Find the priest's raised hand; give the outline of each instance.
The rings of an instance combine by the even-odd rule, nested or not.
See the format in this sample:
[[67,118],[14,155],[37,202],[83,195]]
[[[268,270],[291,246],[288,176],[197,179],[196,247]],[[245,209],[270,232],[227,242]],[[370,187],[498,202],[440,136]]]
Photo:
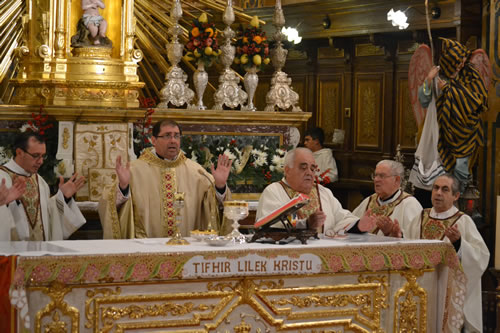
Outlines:
[[220,189],[224,189],[231,169],[232,164],[232,160],[229,159],[227,155],[221,154],[218,157],[217,169],[216,167],[215,169],[213,163],[211,166],[211,172],[214,178],[216,188]]
[[6,185],[6,178],[2,179],[0,186],[0,206],[3,205],[8,204],[11,202],[20,198],[24,192],[26,188],[26,183],[23,177],[17,177],[14,181],[13,185],[9,189]]
[[128,186],[130,182],[130,162],[125,163],[127,164],[122,164],[121,157],[121,155],[117,155],[116,161],[115,170],[118,177],[120,189],[125,190]]
[[73,174],[65,183],[62,176],[59,177],[59,188],[63,194],[66,199],[70,199],[75,193],[83,187],[85,182],[85,178],[84,176],[78,177],[78,173]]

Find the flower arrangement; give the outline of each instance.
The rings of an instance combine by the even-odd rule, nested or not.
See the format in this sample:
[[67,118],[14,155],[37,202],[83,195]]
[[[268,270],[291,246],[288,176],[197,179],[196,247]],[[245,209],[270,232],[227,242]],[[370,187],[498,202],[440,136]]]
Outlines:
[[236,55],[234,62],[241,65],[246,70],[254,66],[260,71],[262,63],[266,65],[270,63],[269,53],[269,44],[265,32],[260,27],[258,17],[254,16],[251,21],[249,26],[244,29],[241,25],[238,31],[236,42]]
[[192,60],[202,61],[206,66],[210,66],[218,57],[221,53],[221,49],[219,47],[217,39],[217,32],[214,23],[209,22],[206,13],[202,13],[198,19],[193,19],[192,28],[189,34],[189,40],[185,47],[187,51],[184,57],[187,61],[194,61]]
[[187,157],[197,162],[208,170],[211,164],[216,163],[218,155],[223,154],[227,155],[233,162],[230,174],[228,180],[228,185],[232,191],[242,193],[254,193],[261,192],[268,184],[282,179],[286,149],[279,147],[279,138],[271,136],[251,137],[240,136],[236,137],[222,136],[195,136],[185,135],[182,140],[181,147]]

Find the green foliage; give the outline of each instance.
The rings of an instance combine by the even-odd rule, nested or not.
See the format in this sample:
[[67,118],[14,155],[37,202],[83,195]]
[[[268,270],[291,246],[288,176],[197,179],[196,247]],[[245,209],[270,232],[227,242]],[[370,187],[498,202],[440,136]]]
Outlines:
[[181,148],[187,157],[197,162],[208,170],[213,163],[216,167],[218,156],[221,154],[225,154],[233,161],[231,173],[228,179],[228,185],[233,192],[244,193],[254,193],[261,192],[270,183],[280,180],[283,176],[283,163],[286,150],[279,146],[279,138],[276,136],[240,136],[236,137],[220,135],[216,136],[199,135],[195,136],[186,135],[182,137]]

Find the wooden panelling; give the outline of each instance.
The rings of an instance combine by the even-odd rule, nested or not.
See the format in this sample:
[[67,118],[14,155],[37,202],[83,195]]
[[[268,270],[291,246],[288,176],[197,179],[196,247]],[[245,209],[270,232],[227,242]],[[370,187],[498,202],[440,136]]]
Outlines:
[[255,94],[254,100],[254,104],[256,107],[258,111],[262,111],[265,109],[266,103],[265,97],[270,88],[270,78],[271,77],[268,76],[264,77],[259,77],[259,81]]
[[382,112],[384,103],[383,99],[384,93],[384,74],[375,75],[361,74],[355,76],[355,99],[354,111],[355,127],[355,150],[362,150],[366,149],[373,150],[382,150],[381,146],[383,130],[383,114]]
[[397,140],[396,144],[400,144],[402,149],[416,149],[416,135],[418,130],[410,101],[408,82],[407,78],[401,78],[398,80],[397,101],[397,120],[398,125]]
[[292,85],[291,85],[294,91],[298,93],[299,97],[299,104],[300,108],[304,111],[308,111],[307,108],[307,94],[306,87],[307,77],[303,76],[294,76],[292,79]]
[[343,79],[342,75],[330,75],[326,76],[318,76],[318,90],[319,94],[318,99],[318,105],[319,117],[318,126],[322,127],[325,133],[325,138],[327,142],[331,141],[333,134],[335,128],[341,129],[343,128],[342,119],[342,103]]

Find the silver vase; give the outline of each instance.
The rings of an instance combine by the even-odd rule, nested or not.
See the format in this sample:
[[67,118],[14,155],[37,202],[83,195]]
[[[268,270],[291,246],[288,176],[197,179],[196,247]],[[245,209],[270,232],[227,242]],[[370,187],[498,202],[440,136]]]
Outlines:
[[256,109],[253,103],[253,99],[258,83],[258,79],[257,70],[256,66],[252,66],[251,68],[247,70],[247,72],[244,76],[244,86],[246,91],[248,95],[248,100],[247,104],[244,109],[247,110],[252,111],[256,111]]
[[195,88],[198,99],[196,106],[197,110],[206,110],[206,106],[203,103],[203,97],[208,81],[208,74],[205,70],[203,61],[198,61],[197,66],[197,68],[194,74],[193,79]]

